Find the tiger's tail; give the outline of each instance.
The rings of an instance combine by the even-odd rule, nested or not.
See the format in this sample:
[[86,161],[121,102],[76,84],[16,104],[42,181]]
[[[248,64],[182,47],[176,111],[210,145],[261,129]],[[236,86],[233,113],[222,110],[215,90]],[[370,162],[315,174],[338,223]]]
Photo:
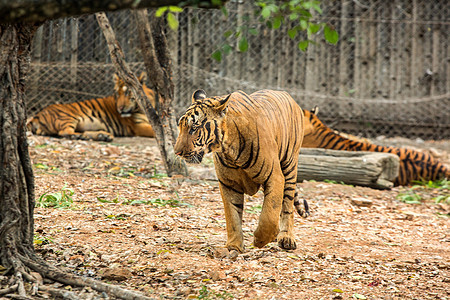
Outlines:
[[307,199],[303,199],[303,205],[302,205],[298,196],[298,192],[296,190],[295,195],[294,202],[294,206],[297,212],[301,217],[305,218],[309,216],[310,214],[309,206],[306,200]]

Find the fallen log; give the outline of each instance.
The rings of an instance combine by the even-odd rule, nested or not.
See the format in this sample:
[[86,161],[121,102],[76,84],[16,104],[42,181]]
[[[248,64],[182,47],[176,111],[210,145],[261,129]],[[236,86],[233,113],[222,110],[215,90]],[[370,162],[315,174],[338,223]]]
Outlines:
[[393,154],[378,152],[365,152],[343,151],[325,149],[307,148],[302,148],[299,158],[298,177],[297,181],[301,182],[304,180],[314,180],[318,181],[329,180],[355,185],[365,186],[378,189],[390,189],[393,185],[394,179],[398,176],[399,166],[399,157]]

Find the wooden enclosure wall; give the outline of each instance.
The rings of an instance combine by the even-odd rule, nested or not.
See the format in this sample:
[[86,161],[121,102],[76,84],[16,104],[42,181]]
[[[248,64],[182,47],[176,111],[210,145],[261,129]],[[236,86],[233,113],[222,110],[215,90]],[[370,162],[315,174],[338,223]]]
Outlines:
[[[179,114],[185,109],[194,90],[202,87],[210,95],[225,94],[239,89],[249,93],[261,89],[287,90],[305,110],[317,105],[320,109],[319,117],[334,128],[346,132],[371,137],[380,135],[414,137],[429,139],[450,138],[450,74],[449,61],[450,3],[446,0],[394,0],[390,1],[374,0],[340,1],[323,1],[324,14],[316,17],[336,27],[341,37],[337,45],[327,45],[319,35],[312,37],[317,42],[305,52],[298,50],[297,43],[280,30],[269,30],[258,24],[259,36],[249,36],[250,47],[247,53],[232,52],[219,63],[211,58],[211,53],[225,43],[224,33],[237,27],[241,15],[251,14],[251,1],[231,1],[226,5],[230,15],[226,18],[218,10],[187,9],[178,15],[180,26],[177,32],[167,30],[172,53],[176,94],[175,105]],[[32,113],[51,103],[77,101],[111,94],[113,86],[112,78],[113,70],[104,38],[93,16],[51,21],[39,29],[34,41],[32,67],[28,87],[28,111]],[[138,73],[144,70],[133,17],[128,11],[108,14],[128,61]]]

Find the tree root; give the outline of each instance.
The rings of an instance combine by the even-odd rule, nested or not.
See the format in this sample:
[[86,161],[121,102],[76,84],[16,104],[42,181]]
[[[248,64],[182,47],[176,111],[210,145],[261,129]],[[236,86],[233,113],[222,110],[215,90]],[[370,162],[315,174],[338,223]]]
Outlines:
[[[77,276],[69,273],[64,272],[55,267],[51,266],[40,260],[37,262],[25,257],[19,257],[25,265],[36,272],[40,273],[42,276],[67,285],[82,287],[89,287],[99,292],[104,292],[108,294],[121,299],[130,300],[140,299],[147,300],[153,299],[138,292],[130,291],[114,285],[104,283],[90,278]],[[69,300],[73,298],[65,298]],[[41,291],[41,286],[39,288]]]
[[[69,273],[63,271],[53,266],[49,265],[42,259],[34,255],[30,258],[18,254],[18,259],[15,259],[14,273],[8,287],[0,290],[0,297],[5,297],[13,299],[28,300],[37,295],[38,291],[46,292],[57,298],[76,300],[81,298],[74,292],[63,289],[54,288],[43,285],[43,278],[47,278],[67,285],[81,287],[89,287],[98,292],[105,293],[120,299],[129,300],[141,299],[146,300],[153,299],[138,292],[127,290],[117,286],[92,279],[93,278],[82,277]],[[32,284],[26,288],[24,280]],[[36,273],[25,272],[30,269]]]
[[73,292],[65,290],[52,288],[45,286],[41,285],[40,287],[39,285],[39,290],[44,291],[49,293],[53,296],[59,298],[71,300],[79,300],[80,298]]
[[18,284],[15,284],[9,287],[4,289],[0,289],[0,296],[2,296],[8,294],[9,294],[16,291],[18,287]]

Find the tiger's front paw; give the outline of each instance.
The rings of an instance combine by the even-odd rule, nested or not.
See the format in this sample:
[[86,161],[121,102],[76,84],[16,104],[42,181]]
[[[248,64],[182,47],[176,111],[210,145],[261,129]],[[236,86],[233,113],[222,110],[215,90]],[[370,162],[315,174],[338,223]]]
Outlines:
[[297,248],[295,239],[291,236],[290,236],[285,232],[281,232],[278,236],[277,241],[278,239],[278,246],[282,248],[283,249],[290,250],[294,250]]
[[268,244],[276,239],[279,229],[277,226],[273,226],[273,228],[267,229],[261,229],[261,227],[259,227],[255,230],[254,235],[254,246],[261,248]]

